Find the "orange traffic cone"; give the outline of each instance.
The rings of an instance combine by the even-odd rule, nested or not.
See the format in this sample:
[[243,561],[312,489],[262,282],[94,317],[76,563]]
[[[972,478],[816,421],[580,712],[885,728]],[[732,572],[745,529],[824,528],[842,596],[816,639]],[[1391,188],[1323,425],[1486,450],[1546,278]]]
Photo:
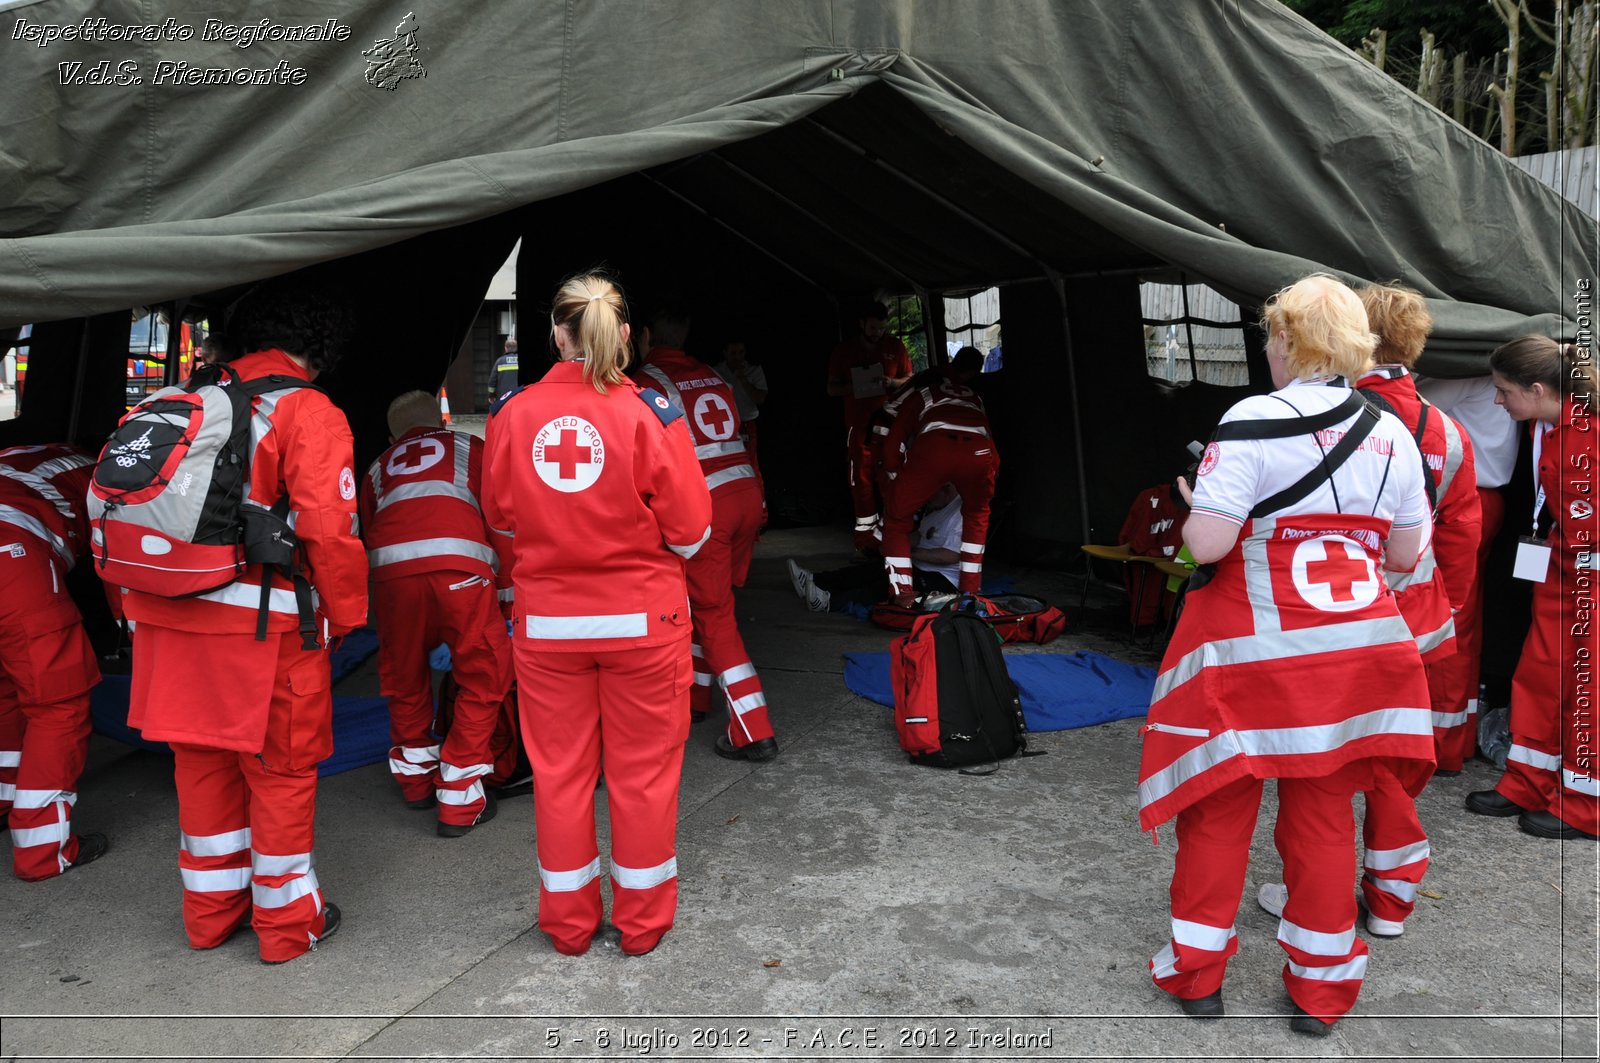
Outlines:
[[440,408],[442,424],[448,426],[452,423],[448,398],[447,391],[444,387],[441,387],[440,396]]

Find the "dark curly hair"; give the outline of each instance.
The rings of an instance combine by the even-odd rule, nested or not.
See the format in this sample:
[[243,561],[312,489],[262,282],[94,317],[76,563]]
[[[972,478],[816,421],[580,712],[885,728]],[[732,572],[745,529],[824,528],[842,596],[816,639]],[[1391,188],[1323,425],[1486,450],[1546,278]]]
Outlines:
[[267,281],[242,297],[228,315],[227,332],[239,354],[276,348],[307,359],[309,367],[320,372],[332,371],[351,342],[355,329],[346,301],[325,285],[314,284],[304,279]]

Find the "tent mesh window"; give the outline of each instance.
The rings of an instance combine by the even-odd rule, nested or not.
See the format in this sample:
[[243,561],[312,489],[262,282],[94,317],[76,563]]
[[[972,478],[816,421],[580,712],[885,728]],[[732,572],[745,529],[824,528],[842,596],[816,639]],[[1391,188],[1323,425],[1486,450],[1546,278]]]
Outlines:
[[1001,345],[1001,324],[999,290],[997,286],[961,295],[944,294],[944,322],[947,356],[953,357],[956,351],[965,346],[975,347],[986,356],[983,371],[990,372],[999,368],[999,349]]
[[1174,384],[1198,381],[1225,386],[1244,386],[1249,383],[1245,351],[1244,324],[1239,306],[1204,285],[1141,283],[1140,290],[1147,369],[1150,376]]

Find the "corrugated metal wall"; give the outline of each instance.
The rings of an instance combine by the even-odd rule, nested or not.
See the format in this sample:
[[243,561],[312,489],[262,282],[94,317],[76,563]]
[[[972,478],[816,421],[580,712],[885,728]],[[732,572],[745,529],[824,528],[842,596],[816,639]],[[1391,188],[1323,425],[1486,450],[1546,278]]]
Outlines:
[[1512,159],[1517,166],[1560,193],[1592,217],[1600,217],[1600,172],[1597,168],[1597,146],[1591,145],[1584,148],[1517,157]]

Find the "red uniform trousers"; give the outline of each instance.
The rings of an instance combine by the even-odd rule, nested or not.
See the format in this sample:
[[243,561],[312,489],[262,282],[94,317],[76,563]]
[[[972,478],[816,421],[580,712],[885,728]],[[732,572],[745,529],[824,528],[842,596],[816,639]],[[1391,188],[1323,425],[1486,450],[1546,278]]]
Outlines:
[[[1366,968],[1367,945],[1355,936],[1356,906],[1349,876],[1354,859],[1352,794],[1371,777],[1361,761],[1326,777],[1278,779],[1279,811],[1274,840],[1283,860],[1288,899],[1276,936],[1289,957],[1282,976],[1291,998],[1306,1012],[1332,1022],[1354,1006]],[[1155,983],[1176,997],[1205,997],[1221,988],[1227,961],[1239,949],[1234,923],[1241,897],[1262,787],[1260,779],[1242,778],[1180,811],[1176,821],[1178,849],[1171,891],[1172,941],[1149,963]]]
[[[495,772],[492,742],[511,681],[510,646],[493,583],[481,577],[458,571],[432,571],[374,581],[374,612],[380,637],[378,665],[382,692],[390,701],[390,768],[408,802],[437,794],[439,822],[472,826],[486,805],[483,778]],[[442,749],[432,733],[435,711],[428,656],[441,641],[451,648],[452,673],[459,687],[454,716]]]
[[587,951],[603,917],[599,878],[601,870],[595,825],[595,790],[603,764],[611,830],[612,923],[621,931],[623,952],[647,953],[673,925],[677,900],[676,827],[683,747],[687,737],[690,670],[686,639],[664,645],[604,652],[546,652],[517,640],[515,658],[524,741],[533,770],[537,852],[540,880],[538,925],[561,954],[579,955]]
[[85,763],[90,730],[89,691],[100,679],[96,658],[82,629],[81,618],[62,581],[61,564],[45,541],[8,525],[0,527],[0,608],[0,813],[7,813],[12,836],[14,874],[30,882],[62,874],[76,859],[79,841],[70,828],[77,784]]
[[981,589],[982,563],[999,459],[991,438],[967,432],[935,431],[918,436],[894,482],[886,513],[883,551],[893,594],[897,597],[914,595],[910,554],[910,533],[914,515],[946,482],[954,484],[962,500],[962,533],[958,590],[975,593]]
[[1415,796],[1382,763],[1373,764],[1374,785],[1365,791],[1366,811],[1363,826],[1364,851],[1362,889],[1368,911],[1377,918],[1401,923],[1414,911],[1416,892],[1429,864],[1430,846],[1416,811]]
[[[181,838],[178,862],[184,889],[183,916],[189,945],[197,950],[218,947],[249,918],[258,938],[260,958],[279,963],[304,954],[324,929],[324,901],[313,865],[314,819],[318,762],[331,752],[331,694],[328,652],[302,650],[298,631],[269,636],[257,660],[239,662],[235,676],[273,669],[265,738],[259,754],[173,740]],[[181,680],[205,654],[207,639],[226,639],[236,649],[250,636],[213,636],[160,629],[141,623],[135,636],[133,696],[137,705],[161,696],[160,686]]]
[[[1450,659],[1427,667],[1430,692],[1434,697],[1434,711],[1436,715],[1436,752],[1438,768],[1456,772],[1475,754],[1479,711],[1478,696],[1483,635],[1482,622],[1484,584],[1482,576],[1492,546],[1504,518],[1504,497],[1497,489],[1478,487],[1482,518],[1482,530],[1476,557],[1476,573],[1465,603],[1455,616],[1457,651]],[[1463,722],[1444,731],[1438,726],[1442,717],[1458,717]]]
[[694,638],[691,648],[694,676],[691,710],[699,714],[709,710],[712,680],[721,688],[729,710],[728,737],[736,748],[774,736],[762,686],[738,629],[732,588],[745,584],[760,520],[760,495],[755,480],[746,477],[713,489],[711,536],[685,564]]
[[[1593,624],[1585,638],[1569,634],[1574,621],[1573,573],[1556,571],[1561,558],[1553,558],[1548,579],[1533,587],[1532,622],[1512,681],[1510,723],[1512,745],[1507,756],[1506,771],[1495,787],[1501,795],[1525,809],[1549,811],[1568,824],[1591,834],[1600,834],[1600,799],[1594,767],[1595,707],[1579,705],[1575,684],[1581,653],[1592,676],[1598,648]],[[1590,597],[1600,572],[1590,571],[1577,575],[1590,581]]]
[[870,426],[865,422],[848,426],[847,439],[848,470],[854,514],[853,545],[858,550],[876,549],[879,523],[880,501],[876,468],[878,458],[871,444],[872,436]]

